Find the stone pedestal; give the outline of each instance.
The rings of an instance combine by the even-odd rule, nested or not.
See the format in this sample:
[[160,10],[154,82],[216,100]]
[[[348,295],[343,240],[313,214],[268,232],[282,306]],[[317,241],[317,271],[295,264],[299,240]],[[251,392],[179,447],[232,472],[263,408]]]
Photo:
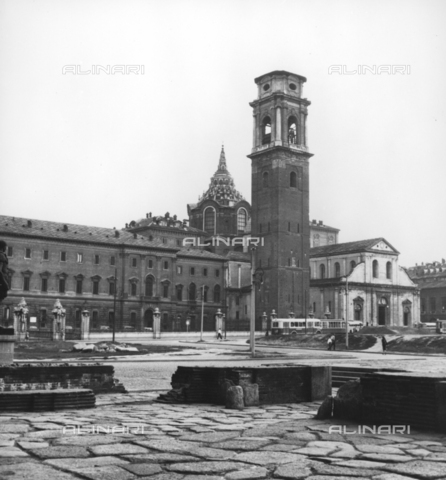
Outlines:
[[5,334],[0,331],[0,364],[9,364],[13,363],[14,357],[14,346],[16,339],[13,329],[3,329],[9,334]]
[[323,366],[311,366],[311,401],[322,400],[332,393],[332,380],[331,367]]
[[82,313],[81,326],[81,340],[88,340],[90,337],[90,316],[88,311],[83,311]]
[[66,312],[59,300],[56,300],[54,307],[52,311],[54,317],[53,321],[52,330],[52,341],[65,341],[65,328]]
[[23,296],[17,307],[14,308],[14,329],[17,341],[22,341],[27,340],[28,336],[28,315],[29,311],[25,300]]

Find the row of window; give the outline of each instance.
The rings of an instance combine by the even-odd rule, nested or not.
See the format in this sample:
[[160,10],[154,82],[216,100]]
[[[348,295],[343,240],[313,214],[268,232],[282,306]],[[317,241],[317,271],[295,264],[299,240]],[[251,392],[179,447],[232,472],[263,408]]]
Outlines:
[[[214,235],[216,232],[216,211],[214,207],[209,206],[204,209],[203,215],[203,230],[210,234]],[[237,212],[237,228],[238,232],[244,232],[248,223],[248,214],[245,208],[239,208]]]
[[[437,311],[437,298],[435,297],[429,297],[429,312],[427,313],[445,313],[446,311],[446,297],[442,297],[441,300],[441,310]],[[421,313],[426,313],[426,307],[427,299],[422,297],[421,300]]]
[[[288,118],[287,124],[288,128],[287,135],[287,139],[288,143],[293,144],[300,144],[304,142],[304,138],[300,138],[297,119],[294,115],[293,115]],[[271,142],[271,136],[272,122],[270,116],[265,116],[261,124],[261,142],[264,146]],[[303,127],[305,131],[306,126],[305,115],[303,121]]]
[[[372,265],[372,274],[373,278],[379,278],[379,263],[377,260],[373,260]],[[386,278],[391,280],[392,276],[392,264],[390,261],[386,263]],[[326,268],[324,264],[319,264],[319,278],[322,279],[326,278]],[[341,277],[341,267],[339,262],[334,263],[335,277]],[[350,274],[356,266],[356,263],[353,259],[350,263]]]
[[[60,251],[60,262],[67,262],[67,251]],[[32,252],[30,248],[25,248],[25,259],[31,259]],[[83,263],[84,259],[83,253],[77,253],[77,263]],[[133,267],[137,267],[137,257],[132,257],[129,264]],[[153,269],[154,263],[153,259],[147,259],[147,266],[149,269]],[[49,250],[43,250],[43,260],[49,260]],[[111,256],[109,259],[109,264],[114,267],[116,263],[115,256]],[[169,270],[170,266],[169,261],[163,261],[163,270]],[[94,257],[94,264],[99,266],[100,262],[100,256],[96,254]],[[181,275],[183,272],[183,266],[177,266],[177,274]],[[13,256],[13,248],[11,245],[8,249],[8,256],[11,257]],[[193,276],[196,272],[196,267],[190,267],[189,273]],[[203,268],[202,271],[203,276],[208,276],[208,268]],[[215,269],[214,273],[216,277],[220,277],[220,269]]]
[[[209,287],[206,286],[198,290],[195,284],[191,283],[187,290],[187,299],[192,301],[201,300],[208,302],[208,295]],[[144,295],[150,298],[154,296],[155,279],[151,276],[147,276],[144,287]],[[170,281],[164,280],[161,284],[161,292],[163,298],[170,298]],[[66,293],[67,278],[64,276],[60,276],[57,283],[59,293]],[[80,295],[84,293],[84,278],[76,278],[75,289],[76,294]],[[100,290],[100,279],[92,278],[92,295],[98,295]],[[221,294],[221,288],[219,284],[213,287],[213,302],[220,302]],[[138,281],[130,281],[130,295],[135,296],[139,295],[138,288]],[[108,294],[112,296],[115,295],[116,288],[116,284],[114,279],[108,281]],[[176,285],[176,300],[183,301],[183,285]],[[48,278],[44,276],[41,280],[41,292],[45,293],[48,292]],[[30,291],[30,276],[26,275],[23,279],[23,291]]]
[[[66,262],[68,257],[67,252],[65,251],[59,251],[59,260],[62,262]],[[33,253],[31,248],[25,248],[24,259],[31,259]],[[80,252],[75,254],[77,263],[84,263],[84,254]],[[7,257],[14,257],[14,250],[12,246],[7,246]],[[42,258],[49,261],[50,257],[50,251],[45,249],[42,254]],[[93,262],[96,266],[100,264],[100,255],[96,254],[93,257]],[[116,262],[116,256],[109,256],[109,264],[114,266]]]

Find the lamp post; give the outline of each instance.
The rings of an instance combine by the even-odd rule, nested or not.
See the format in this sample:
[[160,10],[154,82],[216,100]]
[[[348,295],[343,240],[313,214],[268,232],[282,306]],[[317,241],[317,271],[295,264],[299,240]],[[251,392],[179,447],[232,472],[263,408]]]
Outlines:
[[250,350],[253,357],[255,356],[255,282],[255,268],[256,270],[255,261],[255,255],[256,249],[253,245],[251,248],[251,302],[250,333]]
[[266,332],[266,336],[268,336],[268,318],[266,312],[264,312],[262,316],[262,324],[265,328]]
[[160,330],[161,324],[160,325],[161,313],[158,307],[154,309],[153,318],[153,337],[154,339],[161,338],[161,334]]
[[349,295],[348,276],[346,276],[345,279],[346,285],[345,283],[345,288],[341,288],[340,293],[344,293],[345,295],[345,325],[346,345],[346,349],[350,348],[349,347]]
[[113,314],[112,333],[112,342],[115,343],[116,323],[116,305],[117,285],[117,269],[115,266],[114,285],[114,295],[113,310]]
[[203,342],[203,336],[204,318],[204,299],[205,285],[203,285],[201,291],[202,289],[202,297],[201,316],[201,323],[200,334],[200,338],[199,342]]
[[256,269],[256,247],[252,245],[251,250],[251,276],[252,280],[251,295],[251,307],[250,330],[250,350],[253,357],[255,356],[255,319],[256,291],[255,293],[256,286],[260,286],[263,282],[263,278],[264,272],[261,268]]

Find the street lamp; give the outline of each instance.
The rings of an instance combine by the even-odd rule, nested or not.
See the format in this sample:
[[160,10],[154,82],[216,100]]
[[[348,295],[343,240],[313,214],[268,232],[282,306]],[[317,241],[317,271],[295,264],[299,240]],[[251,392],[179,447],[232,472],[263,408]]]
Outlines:
[[264,312],[262,316],[262,327],[265,327],[266,332],[266,336],[268,336],[268,318],[266,312]]
[[203,336],[204,318],[204,300],[205,288],[207,288],[204,284],[202,287],[202,298],[201,317],[201,321],[200,338],[199,342],[203,342]]
[[158,307],[154,309],[153,318],[153,337],[154,339],[161,338],[160,326],[161,312],[160,312]]
[[349,295],[348,276],[347,276],[342,279],[344,280],[345,278],[345,288],[341,288],[340,290],[340,294],[345,294],[345,325],[346,345],[346,349],[350,348],[349,347]]
[[251,288],[251,308],[250,331],[250,350],[253,357],[255,356],[255,314],[256,316],[255,307],[255,290],[256,286],[260,286],[263,282],[263,277],[264,271],[260,268],[256,270],[256,256],[255,258],[256,247],[252,245],[251,250],[251,277],[252,281]]

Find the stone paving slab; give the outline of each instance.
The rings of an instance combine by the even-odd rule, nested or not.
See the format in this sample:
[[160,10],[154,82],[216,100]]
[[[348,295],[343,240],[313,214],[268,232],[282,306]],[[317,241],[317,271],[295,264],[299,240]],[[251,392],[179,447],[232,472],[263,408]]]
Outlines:
[[[317,421],[308,414],[319,404],[295,404],[249,408],[242,411],[231,411],[215,405],[166,405],[153,402],[154,395],[131,394],[98,396],[98,407],[78,417],[74,410],[45,414],[39,413],[33,414],[0,416],[0,480],[29,480],[78,479],[103,480],[236,480],[274,479],[335,480],[388,480],[423,479],[446,480],[446,435],[426,432],[412,432],[407,436],[399,435],[344,433],[329,434],[331,425],[349,425],[349,431],[357,431],[357,426],[351,422]],[[96,434],[87,428],[101,427]]]

